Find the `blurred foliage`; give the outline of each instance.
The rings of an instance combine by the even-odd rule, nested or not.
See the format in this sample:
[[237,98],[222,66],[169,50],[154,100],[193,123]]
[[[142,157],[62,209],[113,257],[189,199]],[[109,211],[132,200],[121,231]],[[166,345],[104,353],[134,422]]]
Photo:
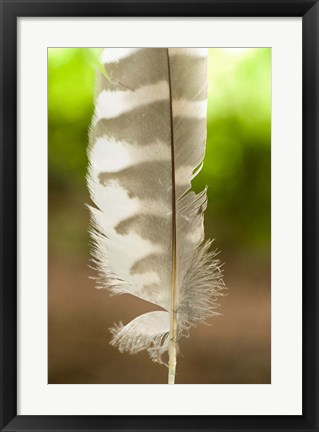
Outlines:
[[[270,254],[271,120],[271,50],[266,48],[254,49],[220,49],[210,49],[209,64],[209,91],[207,148],[203,169],[193,183],[197,191],[208,185],[208,206],[205,216],[206,236],[216,238],[216,246],[224,252],[242,255],[253,254],[269,259]],[[76,228],[77,213],[83,218],[83,203],[89,200],[85,182],[87,162],[86,151],[89,124],[92,116],[95,74],[99,49],[51,48],[48,53],[49,161],[49,203],[50,209],[49,232],[50,238],[60,242],[61,249],[87,247],[87,238],[82,225]],[[63,203],[76,203],[67,209],[67,216],[63,216]],[[64,236],[63,225],[68,232],[68,238]]]
[[211,49],[209,61],[209,84],[208,133],[206,157],[200,182],[206,182],[209,187],[209,202],[206,218],[206,230],[210,237],[215,237],[220,248],[243,249],[253,249],[253,253],[270,254],[271,145],[271,49]]

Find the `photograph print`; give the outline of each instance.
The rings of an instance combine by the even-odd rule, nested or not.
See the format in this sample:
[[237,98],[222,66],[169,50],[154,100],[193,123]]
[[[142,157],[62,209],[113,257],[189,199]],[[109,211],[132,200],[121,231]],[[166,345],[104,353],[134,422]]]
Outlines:
[[271,384],[271,49],[242,47],[226,48],[110,48],[48,48],[48,235],[49,241],[48,332],[48,384]]

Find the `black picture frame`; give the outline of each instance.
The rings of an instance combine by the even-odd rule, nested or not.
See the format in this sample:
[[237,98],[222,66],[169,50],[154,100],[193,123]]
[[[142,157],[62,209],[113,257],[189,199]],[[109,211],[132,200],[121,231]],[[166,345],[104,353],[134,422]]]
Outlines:
[[[134,430],[163,431],[172,430],[193,431],[197,430],[226,431],[319,431],[318,370],[319,337],[318,328],[319,307],[318,300],[318,191],[319,157],[318,146],[319,96],[318,87],[319,65],[319,1],[309,0],[160,0],[153,1],[129,0],[68,0],[64,1],[0,0],[1,12],[1,147],[1,208],[1,248],[0,252],[1,296],[1,352],[0,431],[101,431]],[[225,17],[302,17],[303,57],[302,61],[303,87],[302,109],[303,113],[302,151],[303,235],[302,252],[303,282],[303,357],[302,392],[303,414],[299,416],[127,416],[29,416],[17,415],[17,126],[17,17],[59,17],[71,17],[116,16],[139,17],[169,16],[194,17],[204,16]]]

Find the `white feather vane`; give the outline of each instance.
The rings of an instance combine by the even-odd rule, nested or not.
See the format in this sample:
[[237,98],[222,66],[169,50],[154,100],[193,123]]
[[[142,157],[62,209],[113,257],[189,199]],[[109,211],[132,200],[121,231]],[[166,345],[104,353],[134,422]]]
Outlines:
[[112,330],[113,338],[111,343],[123,351],[135,353],[145,349],[154,361],[162,361],[162,354],[168,350],[171,358],[180,337],[187,334],[190,327],[210,316],[216,315],[216,297],[222,294],[223,284],[219,260],[215,259],[215,253],[210,251],[211,241],[204,242],[203,214],[207,203],[206,189],[196,195],[191,189],[191,181],[200,170],[204,158],[206,141],[207,80],[207,49],[187,48],[115,48],[103,50],[101,58],[106,74],[99,73],[94,115],[90,132],[88,185],[95,207],[90,207],[92,218],[93,255],[99,275],[99,287],[110,289],[115,294],[131,294],[154,304],[154,311],[141,315],[126,325],[118,324]]

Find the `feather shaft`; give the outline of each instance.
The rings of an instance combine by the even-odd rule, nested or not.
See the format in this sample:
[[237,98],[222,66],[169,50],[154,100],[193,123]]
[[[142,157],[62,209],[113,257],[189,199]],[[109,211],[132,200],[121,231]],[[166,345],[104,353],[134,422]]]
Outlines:
[[167,47],[166,51],[167,55],[168,75],[169,92],[170,114],[171,145],[171,157],[172,189],[172,273],[171,294],[170,317],[169,351],[168,378],[168,384],[175,384],[176,362],[176,350],[177,328],[177,317],[176,313],[177,307],[177,244],[176,204],[176,191],[175,168],[175,148],[174,135],[173,112],[172,87],[170,65],[169,49]]

